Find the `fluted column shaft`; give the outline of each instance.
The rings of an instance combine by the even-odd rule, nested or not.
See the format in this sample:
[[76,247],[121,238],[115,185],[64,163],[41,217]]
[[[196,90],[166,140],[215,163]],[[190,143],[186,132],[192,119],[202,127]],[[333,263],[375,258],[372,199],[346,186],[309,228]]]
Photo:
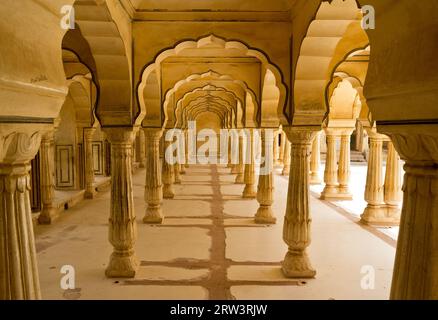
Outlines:
[[92,146],[93,140],[93,136],[96,130],[95,128],[84,128],[84,139],[85,161],[85,198],[90,199],[94,198],[96,192],[94,186],[94,163]]
[[146,166],[146,141],[145,134],[144,130],[140,129],[139,132],[139,151],[137,155],[137,159],[139,163],[140,168],[145,168]]
[[185,153],[185,162],[184,167],[187,168],[189,167],[189,145],[188,140],[189,138],[188,133],[188,129],[184,130],[184,135],[185,143],[184,147]]
[[246,153],[247,157],[245,165],[244,178],[245,187],[243,193],[243,198],[247,198],[252,199],[256,198],[255,181],[255,170],[254,147],[254,134],[252,128],[249,131],[250,138],[249,140],[250,144],[246,146]]
[[162,134],[162,129],[149,128],[144,130],[146,151],[146,168],[145,191],[144,197],[147,204],[146,213],[143,219],[143,223],[156,224],[160,224],[163,220],[161,205],[163,198],[163,188],[161,170],[161,164],[159,151],[160,141]]
[[54,204],[55,192],[55,187],[54,174],[55,170],[54,157],[54,130],[50,130],[42,136],[41,144],[40,148],[41,168],[40,174],[41,180],[41,188],[42,210],[38,218],[38,222],[41,224],[51,224],[57,216],[57,211]]
[[173,165],[174,181],[175,184],[181,184],[181,178],[180,165],[178,162]]
[[288,140],[286,134],[285,137],[285,141],[284,160],[284,167],[282,172],[283,173],[281,174],[286,176],[290,174],[291,154],[291,142]]
[[281,136],[280,142],[279,153],[278,162],[280,165],[284,165],[285,146],[286,144],[286,135],[284,131],[282,129],[280,132],[280,138]]
[[402,186],[401,171],[401,163],[400,158],[392,142],[390,140],[388,143],[388,153],[387,158],[385,179],[384,186],[384,201],[387,205],[397,211],[400,211],[399,208],[403,198]]
[[41,143],[41,133],[37,131],[32,134],[24,133],[18,133],[19,126],[17,125],[14,132],[2,137],[2,143],[0,155],[0,300],[10,300],[41,299],[38,271],[31,211],[30,196],[31,185],[30,171],[31,167],[30,163],[37,153]]
[[368,164],[367,177],[365,189],[365,195],[364,197],[368,204],[361,216],[361,220],[363,223],[380,225],[385,223],[387,219],[387,211],[384,202],[383,177],[382,169],[383,163],[382,154],[383,142],[385,138],[383,135],[369,130],[370,146]]
[[131,162],[132,162],[131,166],[132,172],[133,173],[135,172],[136,166],[137,156],[136,147],[136,135],[135,137],[132,144]]
[[261,155],[263,160],[261,164],[257,193],[257,200],[260,206],[255,216],[255,222],[262,224],[276,224],[276,219],[272,210],[272,205],[274,201],[274,182],[273,171],[274,165],[273,147],[274,143],[273,130],[269,129],[262,129],[261,136],[261,143],[262,151]]
[[232,168],[234,167],[232,163],[232,148],[231,137],[229,136],[227,136],[228,142],[228,151],[227,149],[228,155],[228,159],[227,166],[228,168]]
[[[173,188],[173,184],[175,180],[174,175],[174,165],[169,163],[170,162],[166,161],[166,157],[164,157],[163,162],[162,168],[163,190],[163,197],[166,199],[173,199],[175,195],[174,192]],[[166,141],[166,139],[164,139],[164,150],[167,150],[170,146],[172,142],[170,141]]]
[[135,252],[134,247],[136,241],[137,233],[136,218],[134,208],[132,174],[132,150],[135,134],[132,128],[107,128],[105,130],[111,145],[111,200],[109,224],[109,239],[114,248],[106,272],[106,277],[134,277],[138,269],[139,265]]
[[313,140],[312,147],[310,165],[310,184],[313,185],[318,185],[322,183],[319,173],[321,161],[321,154],[320,156],[321,150],[321,132],[318,132]]
[[235,181],[236,184],[243,184],[244,182],[244,176],[245,166],[244,161],[245,163],[244,152],[244,137],[241,135],[239,135],[239,145],[238,149],[239,155],[239,162],[236,166],[237,171],[237,175]]
[[274,138],[273,149],[274,165],[277,165],[279,161],[279,154],[280,156],[279,147],[279,138],[280,130],[279,132],[278,130],[274,132]]
[[350,157],[351,159],[350,150],[350,146],[351,136],[352,132],[348,131],[344,131],[341,135],[341,141],[340,154],[338,168],[338,184],[339,182],[338,191],[338,197],[344,200],[352,200],[353,197],[349,190],[350,166]]
[[282,270],[286,277],[297,278],[311,278],[315,276],[316,272],[312,267],[307,254],[306,250],[311,241],[311,216],[309,208],[309,180],[310,150],[316,131],[301,129],[287,128],[286,132],[291,142],[291,166],[289,178],[289,182],[286,211],[284,220],[283,235],[283,239],[289,248],[282,265]]
[[399,235],[391,289],[391,299],[400,300],[420,300],[427,299],[438,300],[438,257],[436,253],[438,249],[438,228],[434,227],[438,224],[438,171],[436,165],[420,165],[414,162],[407,162],[405,166],[404,196]]
[[326,130],[327,148],[326,162],[325,166],[324,177],[325,187],[321,195],[321,199],[329,199],[336,196],[338,183],[337,178],[337,168],[336,145],[336,137],[337,137],[335,132],[331,130]]

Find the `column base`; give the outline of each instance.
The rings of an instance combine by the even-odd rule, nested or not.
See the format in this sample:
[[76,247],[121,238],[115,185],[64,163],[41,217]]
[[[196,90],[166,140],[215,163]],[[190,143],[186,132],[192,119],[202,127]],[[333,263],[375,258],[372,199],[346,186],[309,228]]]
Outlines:
[[181,165],[181,169],[180,173],[183,174],[187,173],[186,172],[185,167],[184,165]]
[[318,174],[312,174],[311,172],[309,179],[309,184],[312,185],[318,185],[322,184],[323,181],[322,180],[319,176]]
[[290,173],[290,168],[289,168],[285,166],[283,169],[282,174],[284,176],[288,176]]
[[185,168],[189,168],[189,164],[187,163],[185,164],[184,165]]
[[348,193],[337,193],[333,194],[321,194],[321,195],[320,199],[323,200],[342,201],[348,201],[353,200],[353,195]]
[[148,206],[146,210],[146,213],[143,219],[143,222],[146,224],[162,224],[164,219],[162,213],[161,207],[160,206],[156,207],[152,206]]
[[363,215],[362,213],[360,222],[367,225],[387,227],[395,226],[399,226],[400,222],[400,209],[397,207],[386,206],[382,205],[383,206],[378,206],[368,205],[365,209]]
[[113,252],[110,258],[110,262],[104,274],[109,278],[133,278],[136,274],[140,265],[138,260],[136,256],[132,253],[128,254],[124,253],[119,253]]
[[139,164],[139,168],[145,168],[146,167],[146,163],[144,162],[140,162]]
[[353,198],[352,194],[340,192],[338,188],[336,187],[325,187],[320,196],[321,201],[322,200],[332,200],[337,201],[348,200],[352,200]]
[[48,225],[52,224],[54,220],[55,220],[60,216],[55,208],[45,209],[43,207],[43,209],[38,217],[38,224],[43,225]]
[[312,267],[309,259],[305,251],[293,251],[289,250],[285,257],[285,258],[282,264],[282,270],[285,277],[290,278],[315,278],[316,272]]
[[235,180],[235,184],[244,184],[244,174],[240,173],[237,174],[239,175],[237,175]]
[[181,184],[182,180],[181,182],[181,179],[175,179],[175,182],[173,183],[177,184]]
[[168,185],[164,184],[163,187],[163,198],[166,199],[173,199],[175,195],[172,185]]
[[94,199],[97,193],[95,189],[93,189],[93,191],[86,190],[84,194],[84,199],[90,199],[88,200]]
[[255,223],[258,224],[276,224],[277,220],[273,213],[271,206],[260,206],[255,216]]
[[232,165],[231,169],[231,173],[233,174],[237,174],[239,173],[239,169],[238,169],[237,165]]
[[257,195],[257,193],[254,185],[249,185],[247,184],[244,189],[242,196],[243,198],[248,199],[255,199]]

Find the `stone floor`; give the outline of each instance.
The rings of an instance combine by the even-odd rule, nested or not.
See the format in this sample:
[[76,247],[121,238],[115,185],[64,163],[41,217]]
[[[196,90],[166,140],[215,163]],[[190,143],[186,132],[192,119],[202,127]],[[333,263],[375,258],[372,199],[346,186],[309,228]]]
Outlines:
[[[84,201],[64,212],[54,225],[36,227],[36,238],[40,276],[43,298],[48,299],[323,299],[388,299],[395,249],[395,242],[377,229],[361,226],[354,217],[334,206],[311,196],[311,208],[313,216],[312,239],[309,254],[317,275],[313,280],[290,280],[283,277],[279,266],[287,249],[282,239],[282,217],[284,213],[288,179],[278,174],[275,178],[275,202],[273,206],[278,218],[278,224],[274,226],[260,226],[254,224],[252,218],[258,207],[256,200],[244,200],[239,198],[244,186],[234,184],[234,175],[229,174],[229,169],[215,166],[191,166],[182,177],[182,184],[175,186],[176,196],[174,200],[165,200],[162,207],[166,217],[164,225],[152,226],[142,224],[141,220],[145,207],[143,198],[144,170],[137,171],[134,177],[134,197],[138,223],[138,236],[136,251],[142,265],[136,279],[107,279],[103,274],[111,252],[111,246],[108,241],[109,192],[101,193],[96,199]],[[63,291],[60,286],[62,265],[71,265],[75,268],[76,289]],[[361,273],[364,266],[371,266],[375,271],[375,287],[370,290],[362,289],[361,283],[366,275]]]
[[[349,189],[353,197],[353,201],[331,201],[330,205],[334,206],[339,212],[347,214],[354,221],[359,221],[364,209],[367,205],[367,203],[364,198],[367,172],[367,163],[356,163],[351,165],[351,176]],[[383,227],[377,229],[395,242],[398,237],[399,227]],[[310,188],[315,197],[319,197],[324,188],[324,183],[319,185],[315,185]],[[324,177],[324,163],[320,169],[320,177]],[[382,172],[384,173],[386,169],[385,164],[382,168]]]

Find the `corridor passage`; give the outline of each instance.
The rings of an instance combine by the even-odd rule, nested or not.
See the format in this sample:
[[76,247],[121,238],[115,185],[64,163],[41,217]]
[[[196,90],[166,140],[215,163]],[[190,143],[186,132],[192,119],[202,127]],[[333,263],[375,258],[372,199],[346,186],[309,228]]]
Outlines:
[[[138,229],[136,251],[142,266],[135,279],[107,279],[104,273],[112,248],[108,244],[108,221],[110,192],[102,193],[92,201],[84,201],[66,211],[53,226],[36,226],[36,242],[42,294],[44,299],[325,299],[388,299],[395,253],[394,242],[378,230],[360,225],[354,216],[350,217],[311,195],[312,229],[312,241],[308,253],[317,272],[316,280],[286,279],[282,274],[280,266],[287,248],[282,239],[282,226],[286,203],[288,177],[275,174],[275,199],[273,207],[278,222],[275,226],[255,225],[253,217],[258,207],[257,200],[243,200],[241,196],[244,185],[234,184],[235,177],[226,166],[206,165],[195,165],[187,168],[181,183],[175,185],[175,199],[163,201],[164,224],[155,226],[143,224],[142,219],[145,211],[144,192],[144,170],[138,170],[134,175],[134,198]],[[75,271],[75,289],[63,290],[59,284],[63,276],[60,270],[65,265],[71,265]]]

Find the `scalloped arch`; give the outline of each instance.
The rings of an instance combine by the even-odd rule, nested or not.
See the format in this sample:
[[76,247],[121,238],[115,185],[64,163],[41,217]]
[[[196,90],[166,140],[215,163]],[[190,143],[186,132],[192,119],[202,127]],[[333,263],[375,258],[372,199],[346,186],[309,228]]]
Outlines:
[[334,69],[347,56],[358,48],[365,48],[369,43],[368,36],[361,26],[362,13],[355,0],[334,0],[329,3],[322,2],[314,19],[308,28],[306,36],[302,43],[295,73],[294,90],[294,112],[292,125],[301,125],[320,126],[327,115],[327,110],[325,90]]
[[[288,90],[281,73],[278,67],[271,63],[268,57],[262,52],[250,47],[239,41],[228,41],[214,35],[210,35],[196,40],[190,40],[181,42],[173,47],[162,52],[156,57],[154,62],[147,66],[143,72],[142,72],[140,84],[138,86],[138,97],[142,111],[147,111],[146,106],[142,101],[145,84],[151,72],[157,69],[163,60],[172,56],[176,56],[184,50],[202,48],[209,46],[214,46],[226,50],[235,50],[240,51],[242,56],[256,57],[261,62],[265,69],[269,70],[275,77],[277,87],[279,88],[280,94],[279,103],[276,109],[277,116],[281,121],[285,121],[285,119],[283,111],[287,102]],[[166,97],[165,101],[167,101],[168,96],[166,92]],[[163,105],[165,111],[167,107]]]

